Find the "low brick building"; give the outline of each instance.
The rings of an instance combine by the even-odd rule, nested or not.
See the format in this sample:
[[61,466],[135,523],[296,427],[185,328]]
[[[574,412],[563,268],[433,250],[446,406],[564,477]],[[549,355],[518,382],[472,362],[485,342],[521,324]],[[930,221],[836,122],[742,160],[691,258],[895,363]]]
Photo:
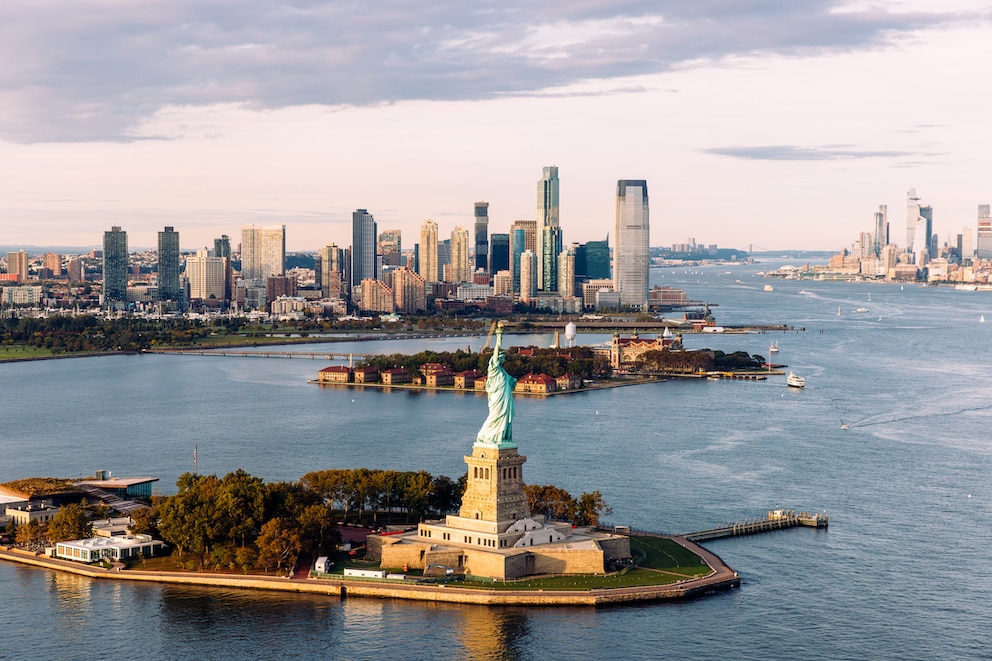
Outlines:
[[391,385],[411,383],[412,376],[409,370],[405,367],[402,366],[385,370],[381,374],[381,379],[383,384]]
[[352,381],[352,370],[346,366],[331,366],[318,371],[318,381],[321,383],[347,383]]
[[547,394],[557,390],[557,385],[554,378],[546,374],[529,374],[525,375],[518,380],[514,390],[516,392],[535,394]]
[[355,383],[374,383],[379,382],[379,371],[372,367],[360,367],[353,370],[353,378]]

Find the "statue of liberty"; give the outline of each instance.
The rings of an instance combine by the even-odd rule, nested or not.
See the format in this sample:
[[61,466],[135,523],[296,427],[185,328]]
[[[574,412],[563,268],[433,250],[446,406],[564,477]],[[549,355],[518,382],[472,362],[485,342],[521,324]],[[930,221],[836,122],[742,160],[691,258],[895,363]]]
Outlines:
[[496,446],[512,445],[512,421],[514,413],[513,392],[516,380],[504,370],[505,352],[501,351],[503,323],[499,322],[496,329],[496,341],[493,353],[489,361],[487,378],[485,387],[488,398],[489,414],[477,436],[477,442]]

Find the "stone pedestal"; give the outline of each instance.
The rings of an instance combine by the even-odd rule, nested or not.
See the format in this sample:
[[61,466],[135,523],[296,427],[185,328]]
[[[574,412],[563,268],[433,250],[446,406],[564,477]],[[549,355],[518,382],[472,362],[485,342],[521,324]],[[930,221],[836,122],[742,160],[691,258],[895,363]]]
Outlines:
[[450,526],[495,533],[503,532],[516,521],[531,517],[524,485],[522,467],[526,460],[525,456],[519,454],[516,447],[503,447],[475,444],[472,455],[464,458],[468,467],[467,485],[458,517],[448,516]]

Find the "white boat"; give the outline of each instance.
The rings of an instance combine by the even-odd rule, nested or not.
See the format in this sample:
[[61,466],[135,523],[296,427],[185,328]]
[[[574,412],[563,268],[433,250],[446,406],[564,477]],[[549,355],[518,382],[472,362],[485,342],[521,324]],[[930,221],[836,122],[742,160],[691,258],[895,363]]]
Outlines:
[[837,316],[841,316],[841,307],[839,306],[838,305]]
[[862,307],[855,309],[856,314],[857,313],[866,313],[870,311],[867,308]]
[[776,340],[776,342],[772,342],[769,347],[769,352],[770,354],[774,354],[779,352],[779,348],[777,342]]
[[786,380],[787,386],[797,388],[805,388],[805,379],[802,377],[797,375],[790,371],[789,375],[788,375]]
[[985,318],[983,314],[980,317],[980,323],[985,323]]
[[774,291],[774,287],[770,284],[766,284],[765,286],[764,284],[763,290],[767,292],[772,292]]

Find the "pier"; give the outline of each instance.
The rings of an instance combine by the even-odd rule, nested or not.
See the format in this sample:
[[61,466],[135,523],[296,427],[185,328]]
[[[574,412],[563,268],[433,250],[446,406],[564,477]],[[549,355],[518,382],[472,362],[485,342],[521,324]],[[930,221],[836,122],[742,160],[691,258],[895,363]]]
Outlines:
[[777,509],[769,512],[766,517],[745,520],[725,526],[679,535],[690,541],[698,542],[729,537],[753,534],[786,528],[799,527],[828,528],[829,517],[824,513],[798,512],[794,510]]

